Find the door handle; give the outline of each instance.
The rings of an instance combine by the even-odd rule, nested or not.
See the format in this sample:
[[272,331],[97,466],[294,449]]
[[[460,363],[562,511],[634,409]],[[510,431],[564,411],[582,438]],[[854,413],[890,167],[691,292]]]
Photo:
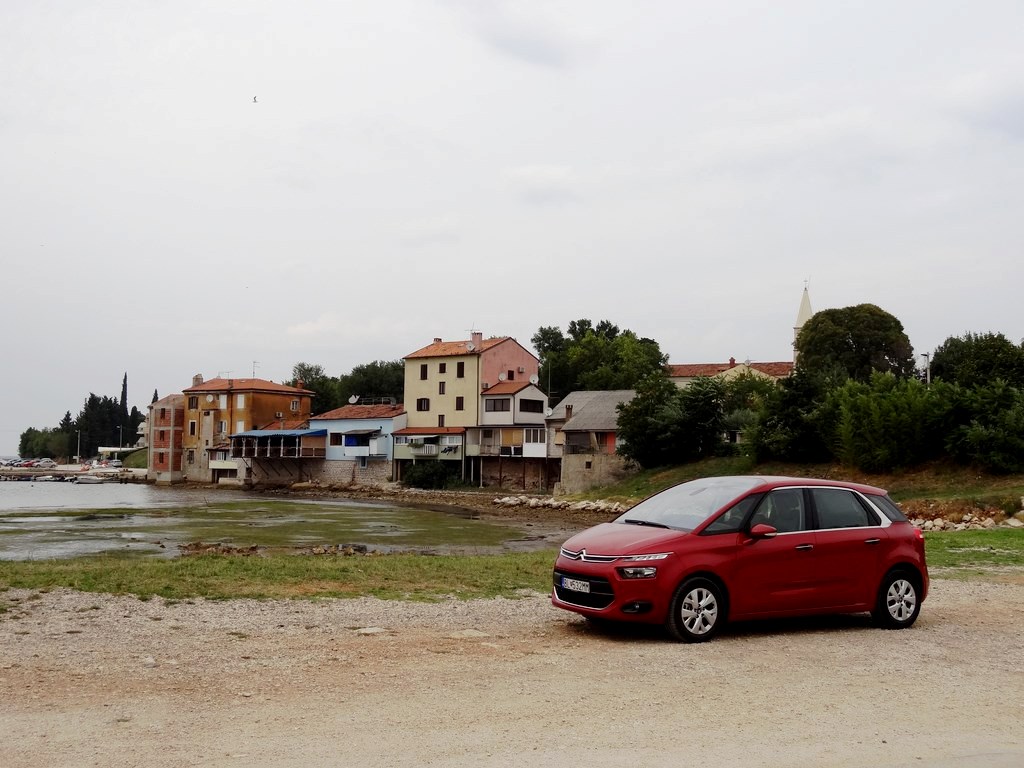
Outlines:
[[875,545],[880,543],[880,539],[878,538],[873,538],[865,540],[865,544],[871,545]]
[[813,544],[802,544],[794,547],[795,551],[808,551],[813,549]]

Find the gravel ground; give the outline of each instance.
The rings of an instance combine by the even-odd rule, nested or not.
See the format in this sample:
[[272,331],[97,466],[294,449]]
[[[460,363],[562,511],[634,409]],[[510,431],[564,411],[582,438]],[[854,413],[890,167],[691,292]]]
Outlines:
[[432,604],[360,600],[284,601],[148,601],[60,590],[42,594],[17,589],[0,596],[0,767],[36,766],[521,766],[931,766],[935,768],[1024,766],[1024,739],[1018,726],[1024,691],[1019,652],[1024,645],[1024,585],[967,583],[937,578],[916,627],[896,633],[873,629],[865,616],[736,625],[708,645],[677,645],[655,630],[601,630],[550,606],[546,596]]

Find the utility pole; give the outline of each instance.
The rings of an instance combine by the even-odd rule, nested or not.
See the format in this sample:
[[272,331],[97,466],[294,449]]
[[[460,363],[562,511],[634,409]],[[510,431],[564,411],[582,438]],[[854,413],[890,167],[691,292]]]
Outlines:
[[925,375],[926,373],[925,381],[926,385],[930,387],[931,380],[930,363],[930,353],[922,353],[922,357],[924,358],[925,362]]

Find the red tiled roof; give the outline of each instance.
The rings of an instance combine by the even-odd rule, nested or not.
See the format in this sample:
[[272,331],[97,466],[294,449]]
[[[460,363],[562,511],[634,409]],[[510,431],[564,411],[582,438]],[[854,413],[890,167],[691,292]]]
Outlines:
[[466,346],[473,343],[469,340],[455,341],[436,341],[427,346],[408,354],[404,359],[431,357],[447,357],[479,354],[504,342],[513,339],[507,337],[495,337],[484,339],[471,350]]
[[761,362],[739,363],[734,364],[727,363],[673,364],[665,366],[669,376],[675,378],[684,378],[709,377],[718,375],[740,365],[746,365],[751,369],[775,378],[780,378],[788,376],[792,373],[794,366],[792,362]]
[[400,436],[405,435],[430,435],[453,434],[463,434],[467,430],[463,427],[407,427],[396,431],[391,434]]
[[529,381],[503,381],[482,390],[482,395],[507,395],[514,394],[531,385]]
[[330,419],[372,419],[393,418],[406,412],[403,405],[378,404],[374,405],[366,405],[350,404],[310,418],[311,420]]
[[252,378],[215,378],[183,390],[184,393],[198,393],[232,391],[252,391],[314,395],[312,391],[289,386],[262,379]]

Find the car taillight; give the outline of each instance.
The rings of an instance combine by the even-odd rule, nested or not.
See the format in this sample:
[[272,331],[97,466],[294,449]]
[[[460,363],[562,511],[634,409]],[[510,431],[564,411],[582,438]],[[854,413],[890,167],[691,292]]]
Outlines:
[[924,542],[924,537],[923,532],[919,527],[914,527],[915,536],[919,541]]

